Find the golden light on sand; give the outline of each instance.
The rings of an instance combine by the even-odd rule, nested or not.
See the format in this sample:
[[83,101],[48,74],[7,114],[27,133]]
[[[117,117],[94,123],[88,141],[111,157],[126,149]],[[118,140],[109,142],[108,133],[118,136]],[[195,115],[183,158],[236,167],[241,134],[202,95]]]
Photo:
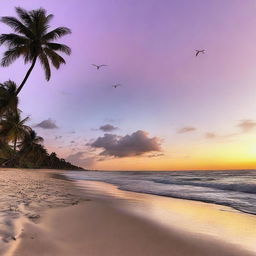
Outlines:
[[256,249],[255,239],[256,235],[256,216],[242,213],[229,207],[195,201],[164,197],[119,190],[116,186],[102,182],[86,181],[78,181],[79,186],[83,187],[93,194],[104,195],[104,197],[123,199],[131,203],[129,205],[122,205],[122,210],[132,211],[132,213],[155,222],[172,231],[175,230],[181,232],[189,236],[189,233],[200,236],[203,235],[205,239],[214,239],[241,246],[251,251],[255,251]]

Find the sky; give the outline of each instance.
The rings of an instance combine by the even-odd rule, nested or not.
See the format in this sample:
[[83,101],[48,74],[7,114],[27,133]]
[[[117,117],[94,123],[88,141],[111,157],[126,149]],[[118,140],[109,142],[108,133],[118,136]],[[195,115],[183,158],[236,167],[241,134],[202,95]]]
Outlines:
[[[72,49],[72,56],[65,56],[67,64],[58,70],[52,69],[52,78],[48,83],[45,79],[42,67],[37,64],[20,95],[20,106],[24,116],[30,116],[30,124],[45,140],[44,144],[49,152],[54,151],[61,157],[86,168],[101,170],[144,170],[233,169],[256,168],[256,0],[250,0],[107,0],[69,0],[61,1],[43,0],[1,0],[0,5],[0,16],[15,16],[15,7],[20,6],[28,10],[42,7],[55,16],[51,27],[66,26],[72,30],[72,34],[62,38],[59,42],[69,45]],[[20,59],[7,68],[1,68],[1,81],[12,80],[19,84],[29,67]],[[0,33],[11,33],[10,28],[0,23]],[[205,53],[195,57],[195,49],[205,49]],[[109,65],[98,70],[90,64],[104,64]],[[1,56],[5,49],[3,45],[0,49]],[[122,85],[116,88],[111,87],[117,83]]]

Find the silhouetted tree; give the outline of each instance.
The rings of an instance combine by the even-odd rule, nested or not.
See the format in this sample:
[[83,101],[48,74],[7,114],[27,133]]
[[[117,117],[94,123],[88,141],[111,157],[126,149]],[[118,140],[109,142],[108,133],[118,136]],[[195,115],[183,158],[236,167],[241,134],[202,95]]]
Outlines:
[[12,17],[2,17],[1,21],[12,28],[15,33],[3,34],[0,37],[0,45],[5,44],[9,49],[4,53],[4,57],[2,58],[1,65],[5,67],[8,66],[21,56],[24,58],[25,63],[31,62],[31,65],[18,89],[16,90],[17,96],[25,84],[35,65],[38,57],[44,69],[46,78],[47,82],[51,76],[51,70],[49,60],[56,69],[59,69],[61,64],[65,64],[65,60],[56,52],[62,52],[70,56],[71,50],[67,45],[56,43],[54,41],[66,35],[71,33],[71,29],[64,27],[59,27],[49,32],[50,22],[54,16],[51,14],[47,15],[46,10],[41,8],[36,10],[28,11],[21,8],[16,8],[18,18]]

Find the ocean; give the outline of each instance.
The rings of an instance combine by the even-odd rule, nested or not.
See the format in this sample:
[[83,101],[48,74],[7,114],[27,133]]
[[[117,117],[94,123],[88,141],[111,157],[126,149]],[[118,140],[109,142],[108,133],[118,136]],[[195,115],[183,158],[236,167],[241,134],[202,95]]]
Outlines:
[[122,190],[144,193],[177,198],[200,201],[223,205],[231,207],[240,211],[252,214],[256,214],[256,170],[242,170],[232,171],[227,170],[228,171],[145,171],[117,171],[113,172],[99,171],[77,171],[67,172],[66,176],[71,179],[76,180],[101,181],[115,185]]

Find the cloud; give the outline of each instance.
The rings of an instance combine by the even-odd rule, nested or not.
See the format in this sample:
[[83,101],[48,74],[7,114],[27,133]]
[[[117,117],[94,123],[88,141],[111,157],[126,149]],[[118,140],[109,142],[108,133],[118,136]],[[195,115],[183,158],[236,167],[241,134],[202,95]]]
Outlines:
[[54,129],[58,128],[58,127],[55,122],[56,121],[54,121],[49,118],[50,119],[44,120],[41,122],[35,125],[35,127],[37,127],[45,129]]
[[157,151],[161,151],[161,147],[159,138],[155,137],[151,138],[148,137],[148,133],[144,131],[139,130],[129,135],[123,136],[119,136],[112,134],[106,134],[102,137],[97,138],[95,141],[90,144],[91,147],[104,149],[100,154],[105,156],[124,157],[138,156],[142,155],[146,153]]
[[208,132],[205,134],[205,138],[209,139],[213,139],[217,138],[217,135],[216,134],[211,132]]
[[237,136],[238,135],[240,134],[238,133],[233,133],[225,134],[221,135],[213,132],[209,132],[205,133],[205,138],[208,139],[214,139],[225,142],[228,140],[229,140]]
[[153,153],[147,156],[149,158],[154,158],[166,156],[165,155],[164,153]]
[[198,129],[194,128],[196,127],[186,126],[181,128],[176,132],[182,134],[183,133],[187,133],[192,132]]
[[99,129],[105,132],[111,132],[118,129],[119,128],[112,126],[114,125],[108,124],[105,125],[100,127]]
[[70,155],[66,157],[66,160],[72,163],[73,164],[80,166],[86,167],[90,167],[94,165],[96,160],[95,157],[91,157],[85,156],[85,152],[80,151],[80,152],[75,153]]
[[256,122],[252,120],[248,119],[246,120],[241,120],[239,124],[237,126],[243,131],[241,132],[246,132],[244,133],[248,132],[253,131],[251,130],[255,129],[256,125]]

